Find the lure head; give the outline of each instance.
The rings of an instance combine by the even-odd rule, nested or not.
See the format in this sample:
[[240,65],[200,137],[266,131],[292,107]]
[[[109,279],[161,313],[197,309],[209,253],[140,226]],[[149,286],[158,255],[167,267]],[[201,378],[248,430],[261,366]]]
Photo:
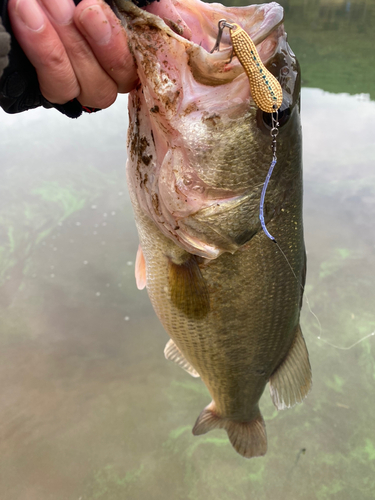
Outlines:
[[243,67],[249,79],[250,90],[252,97],[259,108],[265,112],[271,113],[279,109],[282,103],[283,97],[282,89],[276,77],[264,66],[253,41],[247,32],[238,25],[227,23],[225,19],[219,22],[219,32],[217,41],[215,45],[218,48],[224,26],[229,28],[234,53]]
[[227,23],[224,25],[230,29],[232,33],[234,33],[238,30],[241,29],[238,24],[234,23],[230,24],[231,23]]

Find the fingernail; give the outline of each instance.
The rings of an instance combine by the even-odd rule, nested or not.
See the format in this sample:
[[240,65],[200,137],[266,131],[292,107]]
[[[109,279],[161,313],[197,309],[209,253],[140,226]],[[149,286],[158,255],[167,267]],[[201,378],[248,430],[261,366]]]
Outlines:
[[61,25],[65,25],[70,23],[73,17],[75,6],[72,0],[44,0],[43,3],[48,12],[51,17],[57,24]]
[[97,43],[101,45],[105,45],[110,41],[112,33],[112,29],[110,24],[101,7],[97,5],[94,5],[85,9],[84,9],[79,17],[79,19],[87,35],[91,38]]
[[16,12],[23,22],[30,30],[34,31],[38,31],[44,27],[45,23],[45,17],[43,12],[38,3],[34,0],[18,0],[16,6]]

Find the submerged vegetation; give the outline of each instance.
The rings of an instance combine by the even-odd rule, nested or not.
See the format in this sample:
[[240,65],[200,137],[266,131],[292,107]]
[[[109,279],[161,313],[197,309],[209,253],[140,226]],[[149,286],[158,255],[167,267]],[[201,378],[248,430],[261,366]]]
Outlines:
[[[375,274],[373,222],[375,218],[373,159],[371,145],[355,150],[358,141],[346,124],[340,125],[342,164],[315,141],[319,130],[329,138],[332,131],[325,121],[330,96],[315,102],[318,120],[309,113],[304,124],[307,150],[305,197],[305,221],[308,255],[307,297],[322,326],[323,332],[305,305],[301,324],[311,355],[314,388],[305,403],[290,411],[276,412],[267,389],[261,403],[271,445],[265,458],[248,461],[236,455],[222,430],[215,431],[198,439],[190,434],[196,415],[211,400],[203,384],[164,359],[162,350],[168,339],[152,311],[145,293],[135,291],[134,260],[138,244],[124,182],[126,120],[115,121],[116,113],[112,109],[90,117],[92,125],[77,136],[79,127],[64,135],[65,124],[53,129],[48,148],[35,142],[53,122],[50,111],[34,124],[17,122],[17,134],[8,134],[7,117],[2,115],[4,150],[0,189],[0,267],[1,271],[0,306],[0,415],[2,426],[0,469],[0,497],[9,500],[47,499],[116,500],[250,500],[292,499],[297,500],[373,500],[375,488],[375,428],[374,424],[375,338],[369,338],[352,348],[342,350],[375,330],[373,278]],[[375,2],[368,0],[347,1],[283,0],[290,43],[302,63],[305,85],[333,92],[368,93],[375,99],[373,55]],[[374,102],[367,117],[358,115],[358,122],[369,130]],[[354,97],[343,98],[342,113],[359,102]],[[96,130],[108,114],[110,118],[103,127],[111,133]],[[348,164],[355,165],[345,178],[343,171]],[[12,153],[19,147],[21,136],[24,152]],[[353,163],[361,152],[360,164]],[[311,96],[305,93],[304,106]]]

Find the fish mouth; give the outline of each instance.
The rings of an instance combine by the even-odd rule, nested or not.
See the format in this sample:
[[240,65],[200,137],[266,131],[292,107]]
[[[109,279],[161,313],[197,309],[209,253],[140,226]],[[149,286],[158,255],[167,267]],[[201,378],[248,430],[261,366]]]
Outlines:
[[206,85],[219,85],[230,82],[244,71],[236,57],[231,60],[232,48],[229,32],[225,30],[222,37],[219,51],[211,52],[215,44],[218,32],[218,22],[224,18],[229,22],[237,23],[249,34],[257,48],[262,62],[266,65],[276,52],[280,36],[284,35],[283,23],[284,13],[283,8],[275,2],[239,8],[205,3],[198,0],[165,0],[155,1],[143,9],[139,8],[129,0],[113,0],[115,7],[120,18],[124,19],[129,27],[142,24],[155,27],[185,44],[193,74],[197,81]]
[[263,10],[264,16],[262,23],[254,33],[249,33],[256,46],[262,42],[283,23],[284,17],[284,11],[282,7],[275,2],[271,2],[273,3],[258,6],[260,7],[258,8]]
[[[247,13],[247,19],[243,18],[241,23],[241,16],[237,14],[233,17],[231,8],[225,8],[226,12],[221,9],[217,9],[217,4],[214,5],[217,12],[212,12],[211,4],[189,0],[184,2],[177,0],[161,0],[155,1],[145,8],[144,10],[162,19],[175,33],[205,49],[209,53],[210,53],[216,41],[218,26],[218,22],[222,19],[221,15],[226,13],[226,20],[230,23],[235,22],[245,26],[247,31],[256,45],[260,44],[266,38],[283,22],[283,8],[275,2],[267,4],[249,6],[254,11],[249,24],[249,16]],[[193,9],[197,3],[197,8],[201,9],[202,5],[210,6],[202,11],[198,17],[200,22],[198,28],[194,21],[198,20],[186,14],[186,3]],[[229,36],[222,38],[222,45],[226,46],[231,45]],[[209,12],[208,16],[205,11]]]

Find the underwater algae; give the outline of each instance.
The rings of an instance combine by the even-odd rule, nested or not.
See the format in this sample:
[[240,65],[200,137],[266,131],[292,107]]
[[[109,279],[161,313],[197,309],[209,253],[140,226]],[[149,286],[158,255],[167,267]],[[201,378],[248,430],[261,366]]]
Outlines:
[[[196,446],[190,433],[192,412],[199,410],[207,397],[203,386],[164,361],[162,351],[167,338],[154,317],[144,294],[135,292],[132,264],[137,246],[130,210],[117,225],[107,226],[106,246],[94,245],[94,240],[77,236],[76,220],[85,224],[93,203],[109,214],[113,207],[112,200],[124,186],[124,153],[113,159],[106,151],[109,164],[118,166],[117,180],[104,197],[91,201],[64,221],[64,239],[76,238],[77,249],[53,252],[56,268],[72,266],[64,283],[60,273],[43,283],[41,279],[46,254],[43,250],[62,229],[58,224],[27,256],[27,266],[20,260],[20,275],[26,285],[9,308],[2,310],[1,336],[13,335],[13,343],[2,349],[1,367],[2,399],[1,410],[2,428],[8,436],[1,440],[0,493],[6,500],[52,499],[111,500],[135,499],[214,500],[272,500],[279,498],[314,500],[373,500],[375,488],[375,446],[373,389],[375,378],[374,339],[370,337],[347,351],[326,345],[322,339],[345,348],[374,331],[373,293],[374,201],[373,148],[366,131],[371,129],[374,102],[359,102],[360,97],[340,96],[304,88],[302,103],[305,139],[305,227],[308,250],[308,278],[306,290],[313,311],[320,317],[322,332],[304,304],[302,324],[309,345],[315,376],[313,390],[305,404],[292,412],[276,413],[266,394],[261,404],[274,450],[263,459],[242,464],[224,444],[219,430]],[[14,272],[16,247],[25,248],[31,243],[20,243],[21,229],[17,222],[1,235],[5,253]],[[57,171],[67,172],[67,164],[52,168],[46,164],[40,167],[34,187],[53,191],[55,180],[63,187],[65,180],[55,176]],[[360,82],[372,72],[356,72],[342,90],[367,92]],[[77,182],[78,190],[64,197],[66,207],[80,205],[80,187],[90,180],[84,175]],[[316,48],[325,38],[311,35],[315,25],[305,23],[306,30],[298,35],[312,40],[311,57],[316,57]],[[19,201],[24,199],[22,176],[11,187]],[[288,24],[292,8],[288,11],[287,28],[292,46],[294,26]],[[27,301],[44,301],[44,307],[33,310]],[[38,220],[33,208],[29,208],[27,220]],[[45,399],[51,402],[38,412],[35,406]],[[118,240],[121,224],[126,224],[126,235]],[[319,85],[314,72],[310,72],[309,83]],[[71,137],[71,148],[82,147],[80,142]],[[302,60],[303,72],[308,71],[308,57]],[[21,296],[33,282],[32,295]],[[318,2],[303,2],[307,7],[316,8]],[[21,338],[32,332],[34,342]],[[10,405],[4,394],[15,394]],[[334,146],[341,137],[343,147],[339,150]],[[65,212],[53,201],[57,214]],[[35,172],[39,163],[28,163]],[[30,136],[30,126],[24,130],[25,137]],[[83,264],[79,267],[74,263],[74,256]],[[99,118],[90,117],[96,128]],[[64,154],[73,157],[67,145]],[[43,316],[47,324],[36,323]],[[354,166],[348,172],[346,161]],[[370,118],[363,110],[368,105]],[[8,186],[9,176],[1,185]],[[327,143],[319,141],[325,134]],[[11,314],[13,331],[8,322]]]

